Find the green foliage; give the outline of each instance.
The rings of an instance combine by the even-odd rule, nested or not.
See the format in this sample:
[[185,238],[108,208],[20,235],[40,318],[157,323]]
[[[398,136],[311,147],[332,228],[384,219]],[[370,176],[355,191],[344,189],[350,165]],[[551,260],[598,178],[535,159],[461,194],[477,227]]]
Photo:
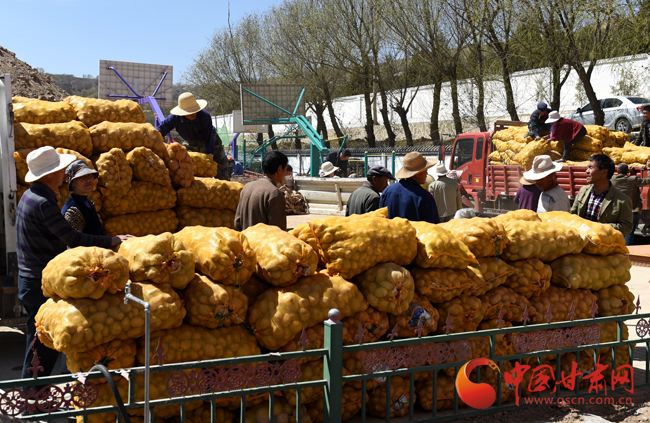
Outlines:
[[619,96],[640,95],[643,81],[641,76],[623,65],[621,65],[616,68],[618,68],[618,79],[615,85],[609,86],[613,94]]

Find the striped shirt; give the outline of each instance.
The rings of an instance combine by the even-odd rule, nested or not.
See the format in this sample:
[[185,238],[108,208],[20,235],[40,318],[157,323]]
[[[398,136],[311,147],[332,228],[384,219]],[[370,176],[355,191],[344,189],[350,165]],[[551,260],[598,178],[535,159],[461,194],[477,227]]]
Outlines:
[[96,246],[110,249],[111,243],[111,237],[85,234],[75,231],[61,214],[55,192],[47,186],[39,182],[35,182],[22,196],[17,208],[16,220],[17,240],[17,253],[19,272],[20,277],[42,279],[42,271],[49,261],[69,247],[88,246]]
[[591,221],[598,222],[599,211],[600,211],[604,199],[609,191],[609,188],[606,190],[598,194],[596,194],[593,187],[592,187],[589,199],[587,205],[584,218]]

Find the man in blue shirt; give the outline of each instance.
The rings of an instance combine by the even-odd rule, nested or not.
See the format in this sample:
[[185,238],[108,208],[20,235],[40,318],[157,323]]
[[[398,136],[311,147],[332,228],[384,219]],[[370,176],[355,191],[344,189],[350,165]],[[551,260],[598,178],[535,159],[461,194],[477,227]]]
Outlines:
[[233,169],[232,172],[232,176],[242,176],[244,173],[244,169],[240,162],[234,160],[233,156],[228,156],[229,165],[231,165]]
[[228,168],[228,164],[225,152],[221,140],[212,123],[211,115],[205,109],[207,102],[206,100],[196,100],[193,94],[187,92],[180,95],[178,99],[178,106],[173,108],[170,112],[170,114],[156,129],[165,137],[171,130],[175,129],[182,138],[189,142],[197,143],[201,147],[203,147],[206,154],[212,154],[214,159],[218,163],[217,179],[229,180]]
[[431,223],[440,223],[437,207],[433,196],[420,185],[426,181],[427,170],[437,163],[437,159],[426,159],[418,152],[411,152],[404,157],[403,167],[395,173],[400,182],[391,185],[382,192],[379,208],[388,207],[388,218],[399,217],[414,221],[425,221]]

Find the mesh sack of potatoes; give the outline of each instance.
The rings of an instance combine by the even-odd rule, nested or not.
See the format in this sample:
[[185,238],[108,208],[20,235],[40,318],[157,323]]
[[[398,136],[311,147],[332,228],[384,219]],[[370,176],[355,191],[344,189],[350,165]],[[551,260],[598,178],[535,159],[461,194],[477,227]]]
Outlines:
[[176,239],[173,234],[166,232],[159,235],[151,235],[131,238],[121,243],[117,252],[128,259],[130,279],[137,282],[146,281],[157,284],[168,283],[175,289],[183,290],[195,276],[195,263],[193,253],[186,248],[182,241]]
[[516,272],[510,275],[506,280],[503,285],[513,290],[526,298],[541,294],[549,288],[552,274],[552,270],[550,266],[535,258],[521,260],[508,263],[515,268]]
[[624,151],[621,157],[621,162],[629,164],[636,163],[647,163],[648,160],[650,160],[650,148],[646,148],[645,150]]
[[553,152],[558,153],[561,155],[564,151],[564,141],[562,140],[554,140],[549,143],[551,150],[549,154]]
[[[301,370],[297,380],[297,382],[303,382],[319,380],[323,380],[323,359],[319,357],[319,360],[311,361],[301,364]],[[323,388],[319,386],[320,387],[312,387],[302,388],[301,390],[300,404],[307,404],[316,400],[323,396]],[[289,404],[295,407],[297,402],[297,393],[295,389],[281,391],[283,396]]]
[[243,185],[237,182],[233,182],[210,178],[195,178],[189,187],[178,189],[178,205],[196,208],[230,209],[236,212]]
[[507,221],[514,220],[535,222],[540,222],[541,220],[539,216],[536,212],[526,209],[520,209],[516,210],[510,211],[504,214],[501,214],[492,218],[494,220],[500,222],[504,225]]
[[217,175],[218,164],[213,160],[213,154],[208,154],[196,152],[187,152],[193,161],[194,169],[194,175],[197,177],[207,177],[212,178]]
[[507,242],[506,232],[503,224],[493,219],[476,217],[471,219],[456,219],[440,224],[439,226],[451,232],[454,237],[466,245],[476,258],[485,257],[496,256],[502,252]]
[[392,262],[398,265],[407,265],[411,263],[417,254],[417,244],[416,231],[410,224],[408,220],[400,218],[388,219],[377,217],[373,217],[350,219],[342,219],[335,217],[330,217],[310,221],[309,226],[320,247],[318,251],[330,274],[339,274],[344,278],[351,278],[367,270],[380,263]]
[[68,154],[73,155],[77,157],[77,160],[82,160],[87,164],[89,168],[95,170],[95,167],[91,160],[77,151],[66,148],[62,148],[60,147],[55,149],[60,154]]
[[632,278],[630,277],[631,262],[628,256],[623,254],[617,254],[606,256],[593,256],[585,254],[574,254],[561,257],[551,262],[552,274],[551,282],[556,285],[565,288],[577,289],[582,288],[595,290],[599,290],[614,285],[623,285]]
[[610,132],[608,128],[598,125],[584,125],[587,132],[587,135],[593,138],[603,141],[610,136]]
[[371,268],[353,279],[368,302],[370,306],[382,311],[392,314],[399,315],[405,312],[408,308],[414,295],[415,285],[412,277],[406,269],[393,263],[382,263]]
[[[454,399],[455,395],[454,378],[446,375],[442,372],[439,371],[436,382],[436,410],[446,410],[454,408]],[[417,399],[417,404],[422,408],[427,411],[433,410],[433,383],[429,381],[415,382],[415,392]],[[458,407],[464,407],[465,405],[462,400],[458,397]]]
[[603,144],[602,140],[597,139],[587,135],[582,138],[578,140],[572,145],[572,149],[578,149],[587,151],[591,151],[595,153],[599,153],[602,152]]
[[578,149],[573,147],[569,153],[569,159],[576,161],[582,161],[589,160],[589,158],[595,154],[598,154],[599,152],[590,151]]
[[485,309],[485,313],[482,319],[497,319],[502,313],[502,318],[507,321],[520,321],[523,317],[524,311],[527,307],[529,318],[537,312],[531,305],[529,301],[523,296],[518,294],[511,289],[504,286],[499,286],[492,289],[479,297],[481,300]]
[[516,155],[518,154],[510,150],[507,150],[503,152],[502,151],[501,155],[504,162],[508,165],[516,165],[520,164],[516,161]]
[[616,166],[617,165],[622,162],[622,156],[624,152],[623,148],[612,147],[612,148],[605,147],[604,149],[603,147],[603,153],[610,157],[614,162]]
[[[514,346],[514,334],[500,334],[495,336],[495,356],[501,356],[513,355],[517,353]],[[478,325],[478,331],[496,329],[501,329],[513,327],[512,321],[500,321],[497,319],[492,319],[488,320],[484,320]]]
[[[387,389],[385,383],[368,392],[366,408],[368,414],[378,418],[383,418],[388,414],[393,417],[406,416],[409,411],[409,404],[411,400],[415,401],[417,398],[410,398],[410,390],[408,380],[399,376],[392,376],[390,379],[390,400],[387,400]],[[387,406],[388,401],[390,405],[390,412],[388,413]]]
[[248,299],[249,306],[253,304],[256,301],[257,297],[271,287],[270,284],[254,275],[252,275],[249,280],[245,284],[241,286],[241,290]]
[[497,149],[498,153],[502,153],[506,151],[510,151],[515,153],[519,153],[526,145],[525,143],[521,143],[516,141],[504,141],[494,140],[493,143]]
[[497,166],[505,164],[505,161],[500,161],[490,160],[488,165]]
[[629,144],[630,139],[630,135],[624,132],[610,131],[610,137],[614,139],[615,145],[615,147],[623,147],[627,145],[628,142]]
[[480,298],[473,296],[461,295],[449,301],[435,305],[440,315],[440,323],[437,328],[437,333],[446,333],[447,329],[447,322],[451,327],[448,332],[452,333],[469,332],[475,331],[482,320],[486,310]]
[[187,313],[186,322],[193,325],[209,328],[218,328],[243,323],[248,309],[248,299],[242,291],[234,287],[215,283],[205,276],[197,274],[183,291],[183,296]]
[[260,223],[242,231],[248,240],[250,246],[255,250],[257,261],[256,274],[274,286],[285,286],[293,284],[301,277],[312,275],[316,273],[318,262],[318,255],[308,244],[296,238],[278,227]]
[[[304,335],[307,341],[303,342],[303,332],[298,333],[291,341],[284,346],[278,349],[279,352],[289,352],[302,351],[304,346],[305,351],[324,348],[324,326],[322,322],[311,327],[304,328]],[[302,364],[311,361],[321,360],[321,356],[313,356],[311,357],[307,357],[295,359],[298,363]],[[348,332],[344,329],[344,338],[346,334],[349,338]]]
[[[342,359],[343,373],[344,376],[369,374],[368,373],[363,364],[363,359],[367,351],[357,351],[350,353],[343,353]],[[366,390],[370,390],[382,383],[385,383],[385,378],[368,378],[366,381]],[[347,385],[354,387],[356,389],[363,389],[363,383],[360,379],[355,381],[348,381]]]
[[467,267],[468,265],[477,263],[476,258],[467,246],[454,237],[451,232],[442,228],[437,225],[426,222],[411,222],[411,225],[416,229],[417,245],[417,255],[413,261],[413,265],[423,268],[449,268],[462,269]]
[[633,313],[635,309],[634,296],[626,285],[612,285],[612,286],[595,291],[593,292],[597,297],[597,301],[598,307],[597,316],[603,317],[610,316],[614,316]]
[[520,142],[526,142],[524,141],[532,138],[524,136],[529,132],[528,127],[524,125],[525,126],[512,126],[501,130],[494,133],[493,138],[496,139],[505,141],[516,140]]
[[[36,325],[40,341],[48,347],[69,354],[75,352],[88,350],[116,339],[136,338],[145,335],[145,313],[142,307],[132,302],[124,304],[125,293],[110,294],[106,293],[99,300],[87,299],[49,299],[39,310],[36,317]],[[151,304],[151,330],[172,328],[180,326],[186,313],[181,300],[169,284],[158,285],[131,283],[131,293],[138,298]]]
[[470,269],[482,278],[482,284],[469,288],[464,293],[471,296],[477,296],[485,294],[488,291],[504,283],[508,277],[516,272],[516,269],[511,266],[503,260],[492,257],[488,257],[484,258],[480,258],[478,266],[474,267],[470,267]]
[[138,123],[116,122],[105,121],[90,127],[90,133],[93,145],[93,154],[99,154],[109,151],[114,148],[119,148],[127,152],[139,147],[144,147],[151,150],[160,158],[164,158],[167,153],[163,137],[157,129],[152,125],[148,123]]
[[[321,268],[325,268],[326,264],[323,260],[323,254],[319,244],[318,239],[314,236],[308,223],[298,224],[294,229],[288,231],[288,233],[304,242],[305,242],[311,246],[313,250],[317,252],[319,259],[318,266]],[[357,216],[356,214],[351,216]]]
[[115,191],[107,189],[102,190],[103,199],[102,214],[107,217],[150,211],[155,211],[173,208],[176,202],[176,192],[170,187],[165,187],[148,182],[136,181],[131,181],[131,187],[125,195],[120,194]]
[[122,215],[106,219],[103,226],[106,235],[113,236],[121,234],[127,234],[139,237],[149,235],[157,235],[166,232],[175,232],[178,226],[178,219],[173,210],[163,210],[151,212],[141,212],[133,214]]
[[336,307],[340,313],[340,318],[344,318],[366,309],[368,304],[363,295],[355,285],[338,276],[329,276],[323,273],[314,275],[303,278],[293,285],[284,288],[274,287],[268,290],[258,297],[255,303],[249,307],[248,320],[254,329],[260,345],[271,350],[275,350],[285,345],[301,332],[303,327],[310,327],[327,319],[329,310]]
[[[388,313],[380,311],[368,305],[368,308],[353,315],[342,319],[344,326],[343,344],[347,345],[358,344],[361,342],[366,343],[377,342],[389,329],[389,320]],[[360,335],[362,339],[359,339]]]
[[585,245],[581,252],[593,255],[607,255],[619,253],[629,253],[628,249],[625,245],[625,239],[621,232],[608,225],[590,221],[577,215],[560,211],[541,213],[540,218],[544,221],[564,225],[576,229],[586,241]]
[[29,170],[26,160],[28,154],[35,150],[32,148],[27,149],[22,149],[14,151],[13,156],[16,167],[16,176],[18,183],[30,186],[33,184],[25,181],[25,177]]
[[[409,305],[408,309],[400,315],[390,315],[390,327],[396,327],[399,338],[411,338],[420,336],[425,336],[436,331],[439,320],[439,312],[434,308],[426,297],[414,294],[413,299]],[[420,319],[422,322],[422,332],[420,333],[419,329]]]
[[508,242],[502,254],[502,258],[509,261],[515,261],[533,258],[537,258],[543,261],[551,261],[568,254],[575,254],[581,252],[587,242],[577,230],[571,227],[552,222],[536,222],[512,220],[505,223]]
[[133,179],[143,181],[151,182],[155,184],[166,186],[171,186],[171,180],[167,169],[164,162],[158,155],[148,148],[144,147],[137,147],[127,153],[126,158],[133,171]]
[[533,162],[534,158],[540,155],[546,154],[550,151],[550,147],[546,141],[541,140],[539,141],[534,141],[527,143],[523,149],[516,155],[515,159],[526,171],[531,169]]
[[39,99],[14,96],[12,100],[14,119],[15,123],[47,124],[54,123],[63,123],[72,121],[76,119],[76,113],[72,107],[66,102],[54,102],[39,100]]
[[586,289],[566,289],[552,285],[544,293],[534,296],[529,299],[531,305],[536,309],[537,313],[532,319],[531,323],[546,323],[550,306],[552,315],[551,322],[569,321],[572,302],[575,315],[574,320],[585,319],[590,318],[592,314],[592,307],[597,300],[597,296]]
[[92,154],[92,142],[88,128],[83,123],[76,121],[71,122],[47,124],[43,125],[36,124],[22,123],[14,124],[14,140],[16,149],[33,148],[39,148],[45,146],[60,147],[74,150],[87,157]]
[[220,210],[209,208],[196,208],[185,206],[180,206],[175,208],[175,211],[178,218],[178,228],[182,229],[188,226],[221,227],[235,229],[234,221],[235,219],[235,211],[227,209]]
[[[108,343],[103,344],[89,350],[85,351],[74,352],[66,356],[66,366],[71,373],[84,372],[89,372],[93,366],[99,364],[104,366],[109,370],[126,369],[135,366],[136,350],[136,339],[116,339]],[[104,381],[104,378],[96,381]]]
[[94,203],[96,211],[99,212],[102,210],[103,206],[103,197],[102,192],[98,189],[90,193],[87,198]]
[[[567,160],[565,163],[566,166],[584,166],[584,167],[588,166],[589,162],[590,161],[577,161]],[[561,157],[554,158],[552,155],[552,158],[553,160],[557,160]]]
[[175,143],[166,144],[166,153],[163,155],[166,165],[169,170],[173,186],[179,188],[189,188],[195,178],[192,159],[189,155],[187,149],[181,144],[174,142]]
[[[362,396],[363,394],[361,390],[348,385],[343,385],[342,390],[342,414],[341,421],[346,421],[354,417],[362,408]],[[323,398],[322,396],[307,405],[307,411],[311,419],[311,423],[323,423]]]
[[42,290],[45,297],[74,298],[83,298],[100,299],[105,292],[113,294],[124,289],[129,278],[129,263],[124,257],[108,249],[96,247],[76,247],[65,251],[48,262],[42,273]]
[[[206,423],[211,421],[212,415],[212,410],[210,402],[204,402],[201,407],[186,413],[184,423]],[[217,406],[215,409],[215,422],[224,423],[234,423],[237,421],[234,412],[224,407]],[[180,415],[178,416],[174,416],[167,419],[167,423],[182,423]],[[130,420],[135,423],[133,418]]]
[[293,406],[286,401],[283,397],[275,396],[273,403],[273,419],[269,421],[270,406],[268,401],[247,409],[245,413],[244,423],[311,423],[310,417],[305,406],[301,406],[300,421],[297,421],[296,406]]
[[433,303],[440,303],[448,301],[468,290],[472,290],[485,284],[484,279],[476,272],[469,269],[423,269],[410,267],[409,270],[414,280],[416,292],[427,297]]
[[120,148],[114,148],[109,151],[100,155],[96,162],[97,170],[99,174],[99,185],[109,190],[114,191],[117,195],[124,196],[130,191],[133,173],[125,154]]
[[64,101],[71,105],[75,111],[77,119],[89,127],[105,121],[112,122],[123,122],[146,123],[144,112],[139,104],[130,100],[121,100],[113,101],[75,96],[71,96],[64,99]]
[[257,261],[255,252],[244,235],[239,232],[226,228],[207,228],[199,226],[192,226],[183,229],[175,234],[175,238],[183,242],[187,249],[193,253],[197,270],[206,275],[216,282],[226,285],[242,286],[251,278],[255,270]]
[[488,157],[488,159],[491,161],[501,161],[502,159],[500,154],[498,150],[494,150]]

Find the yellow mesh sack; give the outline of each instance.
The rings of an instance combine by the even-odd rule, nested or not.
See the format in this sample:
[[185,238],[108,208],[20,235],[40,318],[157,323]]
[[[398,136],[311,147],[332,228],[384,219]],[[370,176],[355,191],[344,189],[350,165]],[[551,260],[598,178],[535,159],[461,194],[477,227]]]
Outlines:
[[196,152],[187,152],[193,161],[194,169],[194,175],[197,177],[207,177],[212,178],[217,175],[218,165],[213,159],[213,155],[209,154],[202,153]]
[[560,154],[561,155],[564,151],[564,141],[562,140],[554,140],[549,143],[551,147],[551,152],[555,152]]
[[[291,405],[282,397],[276,396],[273,403],[273,418],[272,422],[293,423],[311,423],[310,417],[305,407],[301,405],[300,422],[297,422],[296,407]],[[260,404],[246,410],[244,423],[270,423],[269,416],[269,410],[270,406],[268,401]]]
[[65,148],[56,148],[56,151],[60,154],[68,154],[76,156],[78,160],[82,160],[87,164],[89,168],[95,170],[95,167],[91,160],[77,151]]
[[[565,163],[566,166],[588,166],[589,162],[590,161],[577,161],[567,160]],[[556,159],[552,157],[554,161]],[[559,156],[558,159],[560,158]]]
[[[71,373],[84,372],[88,372],[95,365],[99,364],[103,365],[110,370],[127,369],[135,366],[136,350],[136,339],[116,339],[108,343],[100,345],[87,351],[72,353],[66,356],[66,364],[68,369]],[[94,380],[95,384],[99,381],[105,381],[105,379]]]
[[162,234],[131,238],[121,243],[117,252],[128,260],[130,277],[131,281],[148,281],[156,284],[169,283],[174,289],[183,290],[194,277],[195,273],[194,257],[192,252],[187,249],[184,244],[170,233],[166,232]]
[[478,297],[482,300],[485,311],[483,319],[497,319],[500,313],[503,312],[503,319],[507,321],[521,321],[526,305],[530,317],[537,313],[528,300],[523,296],[518,294],[511,289],[504,286],[499,286]]
[[295,283],[299,278],[315,274],[317,269],[318,261],[318,255],[308,244],[277,227],[260,223],[241,232],[248,240],[249,244],[255,251],[257,259],[256,274],[274,286],[286,286]]
[[624,151],[621,157],[621,162],[629,164],[636,163],[646,163],[650,158],[650,148],[645,148],[644,150]]
[[433,303],[440,303],[448,301],[460,295],[468,290],[472,290],[485,284],[485,281],[479,273],[468,269],[448,269],[444,268],[438,269],[423,269],[411,267],[410,272],[415,282],[415,286],[416,292],[427,297]]
[[167,167],[169,170],[173,186],[179,188],[188,188],[194,180],[194,176],[193,162],[186,149],[184,146],[175,142],[170,144],[166,144],[166,152],[163,156]]
[[[323,358],[319,357],[317,361],[311,361],[301,364],[301,371],[297,381],[302,382],[319,380],[323,380]],[[323,387],[309,387],[307,388],[302,388],[300,402],[302,404],[307,404],[315,401],[323,395]],[[295,389],[283,390],[282,394],[289,404],[295,407],[297,403],[297,394]]]
[[185,307],[187,311],[186,322],[192,325],[215,329],[243,323],[248,309],[248,299],[243,292],[235,287],[215,283],[205,276],[197,274],[183,291],[183,297],[185,301]]
[[[517,353],[514,344],[514,334],[503,334],[501,335],[496,335],[495,338],[496,343],[495,346],[495,354],[497,357],[502,356],[513,355]],[[478,330],[481,331],[483,330],[498,329],[513,327],[513,324],[509,321],[503,321],[499,322],[498,319],[491,319],[489,320],[483,320],[479,325]]]
[[448,222],[442,223],[439,226],[451,232],[458,240],[466,245],[476,258],[495,256],[501,253],[506,245],[507,241],[505,228],[501,223],[493,219],[476,217],[471,219],[454,219]]
[[569,153],[569,158],[572,160],[578,161],[582,161],[589,160],[589,158],[595,154],[599,154],[597,152],[578,149],[573,147]]
[[577,149],[594,152],[594,154],[602,152],[603,144],[602,140],[597,139],[587,135],[582,138],[578,140],[572,145],[572,149]]
[[423,331],[420,335],[424,336],[435,332],[439,323],[439,312],[434,308],[426,297],[414,294],[413,298],[406,311],[399,315],[389,315],[391,329],[397,326],[397,333],[400,338],[412,338],[418,336],[418,329],[419,321],[422,320],[422,325]]
[[72,107],[66,102],[53,102],[40,100],[33,98],[14,96],[12,99],[14,118],[15,123],[47,124],[54,123],[63,123],[72,121],[76,119],[76,113]]
[[519,165],[519,164],[516,160],[516,155],[518,154],[510,150],[507,150],[501,153],[504,162],[508,165]]
[[183,242],[187,249],[193,253],[197,270],[206,275],[216,282],[226,285],[240,286],[245,284],[251,277],[255,270],[257,261],[255,252],[244,235],[236,231],[226,228],[208,228],[200,226],[192,226],[183,229],[175,234],[175,238]]
[[363,295],[355,285],[337,276],[329,276],[323,273],[314,275],[303,278],[293,285],[283,288],[275,287],[268,290],[258,297],[255,303],[249,308],[248,321],[255,330],[255,334],[260,345],[271,350],[276,350],[290,342],[305,327],[311,327],[327,319],[329,310],[336,307],[340,312],[340,318],[345,318],[365,309],[368,305]]
[[175,211],[178,218],[178,228],[182,229],[188,226],[220,227],[224,227],[234,229],[235,211],[227,209],[220,210],[209,208],[196,208],[185,206],[180,206],[175,208]]
[[86,126],[90,127],[105,121],[112,122],[126,122],[145,123],[146,121],[144,113],[140,105],[134,101],[128,100],[121,100],[113,101],[74,96],[70,96],[63,100],[72,106],[76,113],[77,119],[84,123]]
[[529,301],[533,307],[537,310],[537,313],[531,321],[531,323],[546,323],[549,306],[551,306],[552,317],[551,322],[570,321],[569,315],[573,301],[575,315],[574,320],[591,318],[592,305],[597,301],[597,297],[587,289],[571,289],[561,288],[552,284],[544,293],[531,297]]
[[151,212],[143,212],[118,216],[106,219],[103,226],[105,234],[110,236],[114,236],[122,234],[127,234],[139,237],[150,235],[157,235],[166,232],[175,232],[178,225],[178,220],[173,210],[163,210]]
[[151,182],[160,185],[167,186],[171,186],[171,181],[168,170],[165,165],[164,161],[155,153],[151,150],[145,147],[137,147],[126,154],[126,158],[133,171],[133,179],[143,181]]
[[398,265],[407,265],[411,263],[417,254],[417,244],[416,231],[410,224],[408,220],[399,218],[389,219],[378,217],[372,217],[349,219],[342,219],[334,217],[309,221],[309,226],[319,245],[318,251],[330,274],[339,274],[344,278],[351,278],[380,263],[392,262]]
[[[409,384],[406,379],[399,376],[392,376],[390,379],[390,417],[397,417],[407,415],[409,411],[410,393]],[[367,405],[367,413],[378,418],[383,418],[388,414],[387,405],[387,391],[386,384],[383,384],[368,392]],[[415,401],[415,397],[411,400]]]
[[630,135],[624,132],[619,132],[613,131],[611,132],[610,133],[610,137],[614,138],[615,146],[618,147],[625,147],[630,140]]
[[616,166],[617,165],[620,164],[622,160],[622,156],[624,152],[624,148],[618,148],[614,147],[610,148],[605,147],[604,149],[603,147],[603,153],[610,157],[614,162]]
[[492,218],[494,220],[504,224],[508,221],[513,220],[527,221],[534,222],[540,222],[541,220],[537,213],[533,211],[526,209],[521,209],[517,210],[510,211],[504,214],[501,214]]
[[437,332],[442,334],[446,333],[447,318],[449,318],[451,326],[450,333],[470,332],[475,331],[483,318],[486,310],[480,298],[473,296],[462,295],[446,302],[435,305],[440,315],[440,323],[437,328]]
[[630,277],[631,262],[628,256],[623,254],[617,254],[606,256],[595,256],[584,254],[574,254],[561,257],[551,262],[552,274],[551,282],[556,285],[566,288],[576,289],[583,288],[594,290],[599,290],[614,285],[623,285],[632,278]]
[[124,257],[107,249],[96,247],[77,247],[65,251],[49,261],[42,273],[42,290],[45,297],[73,298],[85,298],[100,299],[105,292],[113,294],[124,289],[129,278],[129,263]]
[[25,181],[25,177],[29,170],[26,160],[28,154],[35,150],[30,148],[31,149],[22,149],[14,151],[13,155],[16,168],[16,175],[18,183],[29,186],[33,184]]
[[114,148],[109,151],[100,155],[96,162],[97,169],[99,174],[99,185],[109,190],[114,191],[117,195],[124,196],[128,193],[131,188],[133,173],[125,154],[120,148]]
[[630,292],[629,288],[625,285],[612,285],[612,286],[595,291],[593,292],[597,297],[598,310],[597,315],[603,317],[610,316],[614,316],[633,313],[635,309],[635,298],[634,294]]
[[411,222],[411,225],[416,229],[417,245],[417,254],[412,263],[421,268],[449,268],[462,269],[467,267],[468,265],[477,263],[476,258],[467,246],[454,237],[451,232],[437,225],[426,222]]
[[[344,384],[342,390],[342,416],[341,421],[344,422],[354,417],[362,408],[362,391],[351,386]],[[322,396],[307,405],[307,411],[311,419],[311,423],[323,423],[323,398]]]
[[625,239],[621,232],[608,225],[590,221],[579,216],[566,212],[557,211],[539,214],[542,221],[555,223],[573,228],[577,230],[585,240],[585,245],[581,252],[592,255],[608,255],[620,253],[626,254],[630,252],[625,245]]
[[178,205],[199,208],[228,209],[236,212],[243,185],[237,182],[233,182],[210,178],[194,178],[193,182],[185,188],[178,189]]
[[45,146],[59,147],[71,149],[77,151],[81,154],[88,157],[92,154],[92,142],[88,128],[83,123],[76,121],[71,122],[46,124],[14,123],[14,135],[15,149],[33,148],[39,148]]
[[488,157],[488,159],[491,161],[501,161],[502,159],[500,154],[498,150],[494,150]]
[[549,288],[552,272],[552,268],[536,258],[521,260],[508,263],[517,270],[516,272],[510,275],[506,280],[503,285],[513,290],[526,298],[541,294]]
[[586,241],[577,230],[572,227],[552,222],[536,222],[512,220],[505,223],[507,233],[508,243],[503,251],[502,258],[509,261],[514,261],[532,258],[537,258],[543,261],[551,261],[565,255],[579,253],[585,247]]
[[603,141],[610,136],[610,132],[608,128],[602,126],[596,125],[584,125],[587,132],[587,135],[593,138],[598,140]]
[[524,142],[526,140],[531,139],[531,137],[526,138],[525,136],[529,131],[527,125],[521,126],[512,126],[498,131],[494,133],[493,137],[494,139],[506,141],[517,140],[520,142]]
[[92,201],[95,205],[95,208],[98,213],[102,210],[103,202],[103,198],[101,190],[98,189],[94,191],[88,196],[88,199]]
[[482,284],[466,289],[465,294],[472,296],[477,296],[485,294],[488,291],[504,283],[508,277],[516,272],[516,269],[503,260],[492,257],[488,257],[484,258],[480,258],[478,266],[469,268],[481,279]]
[[[311,327],[303,329],[307,340],[305,344],[305,351],[324,348],[324,326],[322,322]],[[302,330],[288,343],[284,346],[278,349],[279,352],[287,352],[302,351],[303,347]],[[313,357],[307,357],[295,359],[298,363],[302,364],[311,361],[321,360],[321,356],[317,356]],[[344,343],[347,336],[349,339],[349,332],[344,329]]]
[[517,153],[514,160],[520,164],[527,171],[532,168],[533,161],[535,157],[546,154],[550,151],[550,147],[546,141],[541,140],[539,141],[534,141],[527,143],[521,151]]
[[[455,389],[453,376],[446,376],[443,372],[439,372],[437,377],[436,398],[436,410],[446,410],[454,408]],[[425,381],[415,383],[415,392],[418,405],[425,410],[430,411],[433,409],[433,382]],[[465,406],[462,400],[458,397],[458,406],[463,407]],[[486,368],[485,365],[482,369]]]
[[504,161],[500,161],[490,160],[489,163],[489,165],[498,166],[498,165],[502,165],[506,162]]
[[359,344],[359,326],[361,326],[363,334],[363,343],[377,342],[390,329],[389,325],[390,321],[387,313],[378,310],[368,305],[368,308],[352,315],[341,320],[344,326],[343,341],[345,345]]
[[151,211],[165,210],[174,207],[176,200],[176,194],[173,188],[154,184],[150,182],[132,181],[131,187],[125,196],[109,189],[103,189],[102,192],[103,199],[102,204],[102,213],[107,217]]
[[386,312],[390,314],[399,315],[405,312],[408,308],[413,298],[415,286],[413,279],[409,272],[404,268],[393,263],[386,263],[377,265],[352,279],[357,285],[370,305],[378,310]]
[[90,127],[90,133],[92,140],[94,154],[98,154],[106,152],[116,148],[122,149],[124,152],[128,152],[138,147],[145,147],[151,150],[160,157],[165,157],[166,151],[164,140],[159,131],[152,125],[148,123],[131,123],[111,121],[105,121]]
[[[114,294],[105,293],[99,300],[87,299],[49,299],[39,310],[36,317],[36,326],[40,341],[48,347],[69,355],[74,352],[86,351],[116,339],[138,338],[145,335],[145,313],[142,307],[132,302],[124,304],[124,292]],[[131,293],[138,298],[151,304],[151,330],[172,328],[180,326],[186,313],[179,295],[167,284],[158,285],[131,283]]]

